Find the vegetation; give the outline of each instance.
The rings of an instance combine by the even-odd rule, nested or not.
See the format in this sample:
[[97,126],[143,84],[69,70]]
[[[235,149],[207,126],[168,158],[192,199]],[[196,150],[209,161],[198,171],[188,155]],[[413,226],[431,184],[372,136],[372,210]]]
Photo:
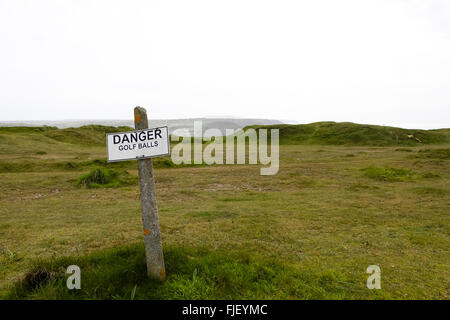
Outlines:
[[[167,280],[163,283],[149,279],[146,275],[146,268],[143,245],[137,244],[95,252],[83,257],[65,257],[38,263],[18,282],[6,294],[6,299],[22,299],[26,298],[41,299],[256,299],[290,299],[299,296],[310,299],[334,298],[339,299],[353,296],[352,284],[347,282],[343,275],[335,271],[317,272],[309,270],[299,272],[279,261],[267,261],[253,258],[249,255],[228,254],[224,252],[214,252],[205,248],[192,249],[180,247],[166,247],[165,253],[168,275]],[[83,271],[82,290],[69,291],[66,287],[66,267],[70,264],[77,264]],[[364,290],[361,295],[368,296],[369,292]]]
[[358,124],[347,122],[338,123],[334,122],[316,122],[316,123],[296,125],[251,126],[246,128],[265,129],[279,128],[280,136],[280,144],[292,145],[301,144],[342,145],[365,146],[389,146],[404,145],[411,146],[416,145],[431,144],[450,143],[450,129],[430,130],[414,130],[383,126]]
[[87,174],[80,177],[77,182],[78,186],[90,188],[107,187],[115,187],[131,185],[137,183],[137,177],[131,175],[126,171],[109,170],[105,170],[100,168],[97,168],[92,170]]
[[391,182],[398,181],[403,181],[412,178],[413,174],[411,170],[400,169],[390,168],[381,168],[373,166],[369,166],[369,167],[362,169],[365,175],[366,176],[372,179],[382,181],[387,181]]
[[[95,138],[91,144],[72,136],[57,140],[49,132],[63,130],[44,128],[0,128],[0,298],[21,299],[143,299],[218,298],[281,299],[448,299],[449,255],[450,160],[445,155],[450,145],[427,143],[426,133],[445,135],[445,130],[426,131],[421,142],[404,143],[410,151],[402,152],[397,144],[384,146],[364,145],[328,145],[324,143],[286,144],[280,146],[280,170],[276,176],[260,176],[260,165],[175,166],[168,158],[154,158],[156,189],[168,280],[160,285],[149,281],[145,274],[142,227],[136,162],[106,163],[105,130],[118,130],[101,128],[81,129],[79,134],[91,130]],[[65,286],[66,268],[74,263],[82,269],[82,290],[69,290]],[[368,290],[366,268],[373,263],[381,267],[381,290]],[[92,188],[76,186],[82,176],[97,187]],[[116,178],[119,183],[105,189]],[[119,182],[131,178],[129,183]]]
[[450,148],[437,148],[433,149],[423,149],[419,150],[419,152],[417,156],[419,158],[423,158],[442,159],[450,159]]
[[105,136],[107,133],[122,132],[134,130],[133,128],[128,127],[124,126],[120,127],[114,127],[95,125],[90,125],[77,128],[71,128],[56,130],[50,130],[45,132],[45,136],[58,141],[76,144],[93,145],[104,144],[106,140]]

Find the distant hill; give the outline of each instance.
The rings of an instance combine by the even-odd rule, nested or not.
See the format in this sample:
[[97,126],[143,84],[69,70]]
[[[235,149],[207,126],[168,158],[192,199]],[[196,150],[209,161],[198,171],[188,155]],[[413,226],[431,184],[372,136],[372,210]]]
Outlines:
[[[186,132],[193,136],[193,127],[195,121],[202,121],[203,131],[213,128],[221,130],[222,134],[225,134],[225,129],[232,129],[236,130],[251,125],[271,125],[282,124],[283,122],[276,120],[260,119],[242,118],[191,118],[189,119],[171,119],[167,120],[161,119],[149,120],[149,126],[151,127],[166,126],[167,125],[171,134],[175,132],[176,135],[186,135]],[[62,120],[60,121],[16,121],[0,122],[0,127],[40,127],[47,126],[56,127],[60,129],[75,128],[92,125],[98,125],[110,127],[134,127],[134,122],[131,120]]]
[[[450,129],[425,130],[405,129],[393,127],[357,124],[346,122],[342,123],[330,122],[319,122],[310,124],[292,125],[283,124],[271,125],[256,125],[244,127],[249,128],[261,129],[280,129],[280,144],[290,145],[303,144],[334,145],[373,146],[418,145],[450,143]],[[0,147],[4,148],[24,140],[35,143],[52,144],[56,142],[87,145],[105,145],[105,133],[134,130],[128,126],[113,126],[89,125],[76,128],[69,128],[59,129],[55,127],[0,127]],[[224,122],[220,125],[224,126],[228,124]]]
[[303,144],[340,145],[371,146],[410,145],[450,143],[450,129],[421,130],[417,129],[405,129],[394,127],[359,124],[348,122],[315,122],[317,123],[294,125],[277,125],[249,126],[245,128],[265,129],[278,128],[280,133],[280,144],[286,144],[290,145]]

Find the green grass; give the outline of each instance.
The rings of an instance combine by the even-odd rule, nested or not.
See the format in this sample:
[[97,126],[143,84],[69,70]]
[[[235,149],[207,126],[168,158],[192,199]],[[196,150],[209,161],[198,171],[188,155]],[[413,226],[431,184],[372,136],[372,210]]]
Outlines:
[[[78,157],[65,161],[46,160],[44,163],[41,159],[29,159],[25,160],[21,159],[17,159],[17,161],[10,161],[12,160],[4,161],[0,160],[0,173],[14,172],[16,173],[31,172],[64,171],[69,170],[75,171],[79,170],[94,169],[100,167],[104,169],[134,169],[135,167],[133,162],[114,162],[108,163],[106,159],[83,160]],[[187,164],[175,165],[169,157],[163,157],[159,158],[153,158],[153,168],[171,168],[196,167],[205,166],[205,163],[199,164]]]
[[421,196],[444,196],[449,192],[445,190],[440,188],[430,187],[416,187],[411,190]]
[[388,146],[403,145],[412,146],[417,145],[446,143],[450,142],[450,129],[430,130],[404,129],[401,128],[382,126],[357,124],[348,122],[337,123],[335,122],[317,122],[308,124],[293,125],[250,126],[246,128],[263,129],[268,129],[268,135],[271,129],[279,128],[280,132],[280,143],[289,145],[304,144],[338,145],[375,146]]
[[421,158],[441,159],[450,159],[450,148],[437,148],[433,149],[420,149],[416,157]]
[[[159,298],[302,299],[448,299],[450,228],[450,161],[445,155],[450,145],[412,141],[405,152],[394,151],[400,146],[346,145],[314,144],[284,144],[280,146],[280,169],[276,176],[260,176],[260,165],[194,165],[175,166],[168,157],[154,159],[156,191],[168,279],[165,283],[156,284],[146,279],[143,247],[142,223],[136,161],[106,163],[105,131],[119,129],[81,129],[80,134],[91,130],[99,142],[78,143],[78,138],[55,139],[46,134],[57,128],[0,128],[0,297],[5,298],[130,299],[135,287],[135,299]],[[77,187],[76,182],[83,176],[98,168],[105,172],[116,172],[118,178],[132,178],[134,183],[105,188],[108,183],[95,188]],[[65,269],[73,263],[82,268],[82,291],[67,291]],[[371,291],[366,288],[366,269],[371,263],[381,267],[381,290]],[[445,135],[445,130],[431,131],[431,134]]]
[[[245,128],[267,129],[270,138],[270,129],[280,129],[280,143],[289,145],[302,144],[374,146],[394,146],[398,145],[411,146],[434,144],[450,143],[450,129],[427,130],[405,129],[393,127],[357,124],[348,122],[318,122],[309,124],[293,125],[250,126]],[[126,126],[115,127],[96,125],[90,125],[77,128],[58,129],[54,127],[0,127],[0,142],[8,136],[19,136],[44,141],[52,143],[64,143],[88,146],[94,146],[105,145],[106,141],[105,134],[114,132],[129,131],[134,129]],[[406,148],[399,148],[395,151],[410,151]],[[448,150],[443,153],[448,157]],[[201,141],[205,144],[210,142]]]
[[131,131],[134,129],[126,126],[115,127],[96,125],[90,125],[86,126],[83,126],[79,128],[70,128],[64,129],[50,130],[45,132],[45,136],[60,142],[75,144],[90,145],[100,145],[105,143],[107,133],[122,132]]
[[[167,267],[167,280],[163,283],[150,279],[146,275],[145,255],[143,245],[138,244],[92,253],[87,256],[63,257],[49,261],[37,261],[29,272],[25,275],[9,289],[3,298],[10,299],[190,299],[341,299],[350,298],[356,290],[366,297],[383,297],[367,290],[355,289],[355,285],[342,274],[332,270],[326,272],[307,270],[299,272],[279,261],[253,257],[249,255],[215,251],[203,248],[169,247],[165,249],[165,259]],[[66,267],[75,264],[81,268],[81,290],[68,290],[66,286]]]
[[4,134],[7,133],[42,133],[44,132],[58,130],[58,128],[56,127],[47,126],[39,127],[24,127],[18,126],[16,127],[0,127],[0,133]]
[[137,184],[137,177],[131,175],[125,170],[120,171],[116,170],[108,170],[97,168],[92,170],[88,173],[82,176],[77,180],[76,185],[82,187],[92,188],[105,187],[103,188],[114,187],[128,186],[130,185]]
[[414,174],[411,170],[391,168],[390,167],[386,168],[381,168],[373,166],[369,166],[369,167],[362,169],[366,177],[376,180],[381,181],[387,181],[391,182],[402,181],[413,178]]

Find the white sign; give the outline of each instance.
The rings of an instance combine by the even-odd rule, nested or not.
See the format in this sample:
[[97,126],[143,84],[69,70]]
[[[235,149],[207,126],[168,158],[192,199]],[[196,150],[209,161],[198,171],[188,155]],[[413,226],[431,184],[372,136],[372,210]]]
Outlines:
[[164,126],[165,127],[152,128],[141,130],[126,132],[107,134],[108,162],[131,160],[136,160],[138,159],[169,155],[170,153],[170,149],[168,127]]

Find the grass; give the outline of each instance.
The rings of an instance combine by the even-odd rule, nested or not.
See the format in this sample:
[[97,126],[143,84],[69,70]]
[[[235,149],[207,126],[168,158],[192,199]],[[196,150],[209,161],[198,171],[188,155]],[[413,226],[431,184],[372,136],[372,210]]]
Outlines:
[[420,149],[417,155],[418,158],[423,158],[442,159],[450,159],[450,148],[437,148],[433,149]]
[[[64,257],[49,261],[40,261],[11,288],[5,296],[6,299],[185,299],[284,299],[301,298],[306,299],[347,298],[354,294],[354,283],[348,282],[344,275],[335,271],[316,271],[306,270],[299,272],[277,260],[265,260],[261,258],[254,258],[250,255],[212,251],[206,248],[167,247],[165,251],[165,259],[167,266],[167,280],[163,283],[149,279],[146,275],[145,255],[143,245],[135,244],[93,253],[79,257]],[[66,286],[66,268],[71,264],[77,264],[81,268],[82,290],[68,290]],[[361,290],[364,296],[378,296],[366,290]]]
[[71,128],[55,130],[49,130],[45,132],[45,136],[57,141],[62,142],[74,144],[89,145],[102,145],[105,141],[105,134],[107,133],[122,132],[131,131],[134,129],[126,126],[115,127],[96,125],[90,125],[86,126],[83,126],[79,128]]
[[[105,160],[104,129],[92,130],[102,137],[103,143],[77,143],[76,140],[53,139],[46,134],[58,128],[0,128],[0,260],[0,297],[15,299],[131,299],[134,290],[134,299],[228,298],[273,299],[448,299],[450,218],[450,163],[440,150],[448,150],[449,144],[428,144],[415,142],[407,146],[412,152],[394,152],[399,146],[286,144],[280,146],[280,170],[276,176],[259,175],[260,165],[171,166],[170,158],[154,158],[156,189],[168,280],[160,285],[150,282],[145,275],[141,213],[138,182],[107,188],[76,187],[77,180],[96,168],[121,174],[126,171],[135,180],[138,165],[133,161],[109,164]],[[65,286],[65,269],[72,264],[80,265],[82,272],[82,290],[70,292]],[[373,263],[381,267],[381,290],[371,291],[366,288],[366,268]]]
[[410,146],[428,144],[441,144],[450,142],[450,129],[430,130],[423,130],[405,129],[393,127],[370,125],[358,124],[347,122],[338,123],[334,122],[317,122],[308,124],[294,125],[251,126],[246,128],[263,129],[268,129],[268,135],[271,128],[279,128],[280,132],[280,143],[290,145],[304,144],[325,145],[391,146],[395,146],[399,145]]
[[113,187],[127,186],[130,185],[137,184],[137,177],[131,175],[125,170],[121,171],[113,170],[106,170],[99,168],[97,168],[90,171],[89,173],[82,176],[78,179],[76,184],[81,187],[93,188],[106,187],[104,188]]
[[[80,170],[86,170],[98,168],[107,169],[136,169],[132,162],[116,162],[108,163],[106,159],[82,160],[79,156],[68,161],[56,161],[52,159],[45,160],[37,158],[33,159],[31,158],[26,160],[20,159],[16,159],[19,161],[11,161],[9,158],[8,161],[0,161],[0,173],[4,173],[13,172],[17,173],[26,172],[45,172],[53,170],[71,170],[75,171]],[[187,164],[175,165],[169,157],[153,158],[153,168],[171,168],[196,167],[207,165],[205,163],[199,164]]]
[[381,168],[373,166],[370,166],[363,169],[364,175],[369,178],[380,181],[390,181],[388,182],[404,181],[408,179],[412,179],[414,174],[411,170],[391,168],[390,167],[386,168]]

